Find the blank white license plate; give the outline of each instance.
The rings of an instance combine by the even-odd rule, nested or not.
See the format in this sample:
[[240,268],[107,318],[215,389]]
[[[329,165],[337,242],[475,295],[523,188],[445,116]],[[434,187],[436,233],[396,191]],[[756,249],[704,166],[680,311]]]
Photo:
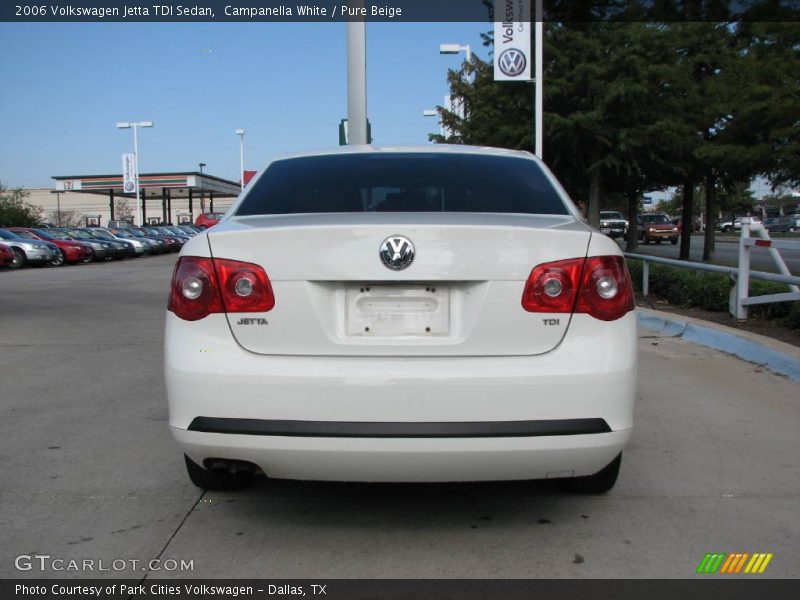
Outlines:
[[418,285],[363,285],[347,287],[346,295],[345,333],[350,336],[445,336],[450,334],[450,290],[448,286]]

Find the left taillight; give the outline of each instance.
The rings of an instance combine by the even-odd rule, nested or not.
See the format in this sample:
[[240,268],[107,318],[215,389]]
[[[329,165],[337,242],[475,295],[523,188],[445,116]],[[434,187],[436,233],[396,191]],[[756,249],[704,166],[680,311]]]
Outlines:
[[275,301],[269,278],[263,268],[255,264],[227,259],[196,257],[189,256],[180,258],[174,270],[169,296],[168,309],[182,319],[192,321],[199,320],[213,313],[267,312],[274,307]]

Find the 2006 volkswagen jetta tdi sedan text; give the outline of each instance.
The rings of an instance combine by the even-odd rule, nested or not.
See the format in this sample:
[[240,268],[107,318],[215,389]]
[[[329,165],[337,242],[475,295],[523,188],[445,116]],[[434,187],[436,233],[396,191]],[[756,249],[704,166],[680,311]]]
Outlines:
[[630,279],[617,244],[582,222],[573,203],[543,163],[527,153],[460,146],[418,148],[353,147],[274,160],[244,192],[218,226],[186,242],[172,278],[166,324],[165,364],[171,432],[184,451],[190,479],[201,488],[228,489],[243,486],[254,472],[277,478],[350,481],[460,481],[558,478],[572,491],[603,492],[615,485],[623,449],[631,434],[636,372],[636,324]]

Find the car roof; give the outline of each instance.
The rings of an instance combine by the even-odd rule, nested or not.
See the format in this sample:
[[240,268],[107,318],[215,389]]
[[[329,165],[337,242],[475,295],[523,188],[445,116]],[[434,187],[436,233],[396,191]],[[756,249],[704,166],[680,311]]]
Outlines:
[[388,146],[350,145],[288,154],[275,157],[275,161],[293,158],[358,154],[405,154],[409,153],[434,155],[441,154],[462,154],[492,156],[506,156],[538,160],[528,151],[515,150],[483,146],[475,146],[456,144],[430,144],[415,146]]

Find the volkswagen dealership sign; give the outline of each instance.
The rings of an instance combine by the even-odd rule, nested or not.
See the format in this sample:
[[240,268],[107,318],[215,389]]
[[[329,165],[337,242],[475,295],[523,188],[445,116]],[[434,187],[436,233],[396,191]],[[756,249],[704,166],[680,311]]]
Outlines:
[[531,19],[530,0],[494,0],[494,79],[498,81],[531,81]]
[[135,155],[132,153],[127,153],[122,155],[123,179],[123,189],[124,193],[134,193],[136,191],[136,172]]

